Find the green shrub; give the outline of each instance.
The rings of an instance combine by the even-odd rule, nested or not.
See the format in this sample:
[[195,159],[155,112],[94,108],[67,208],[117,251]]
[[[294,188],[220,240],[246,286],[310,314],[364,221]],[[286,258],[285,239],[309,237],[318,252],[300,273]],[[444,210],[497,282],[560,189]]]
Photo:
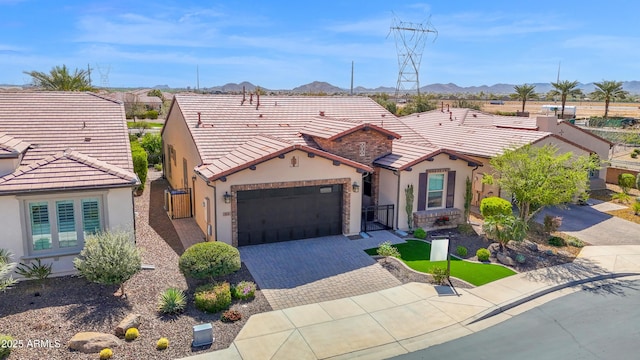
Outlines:
[[431,268],[430,272],[432,275],[433,279],[436,284],[443,284],[445,279],[446,279],[447,275],[446,269],[442,267],[435,266]]
[[137,140],[131,143],[132,158],[134,167],[134,171],[140,180],[141,183],[138,190],[144,190],[148,171],[148,155]]
[[179,289],[175,288],[168,288],[160,294],[158,304],[158,311],[164,314],[176,314],[181,312],[185,310],[186,304],[186,297],[183,291]]
[[161,163],[162,147],[162,139],[160,134],[154,133],[147,133],[142,137],[141,142],[141,147],[146,151],[148,158],[148,164],[152,165]]
[[392,257],[400,258],[400,254],[396,247],[393,246],[390,241],[385,241],[379,245],[378,250],[377,248],[377,253],[379,256]]
[[137,328],[128,328],[125,334],[125,340],[130,341],[132,341],[138,338],[139,336],[139,332]]
[[618,193],[616,193],[611,196],[612,200],[616,201],[623,204],[626,204],[630,202],[632,197],[627,193],[623,191],[624,192]]
[[220,319],[223,322],[230,323],[235,322],[241,320],[242,316],[240,312],[236,310],[226,310],[221,316]]
[[256,284],[250,281],[242,281],[232,287],[231,292],[232,290],[232,297],[238,299],[242,300],[246,300],[254,298],[256,289]]
[[628,193],[629,189],[634,187],[635,186],[636,178],[634,175],[627,173],[621,173],[618,177],[618,184],[622,189],[624,193]]
[[457,246],[456,250],[456,254],[461,257],[466,257],[468,253],[468,249],[466,247],[462,246]]
[[640,213],[640,201],[638,201],[636,200],[632,207],[633,210],[635,215],[639,215]]
[[427,232],[422,228],[418,228],[414,230],[413,235],[415,238],[420,239],[426,239],[427,235]]
[[483,217],[487,218],[487,217],[499,215],[512,215],[513,213],[512,206],[510,202],[506,200],[499,197],[488,197],[481,200],[480,211]]
[[553,246],[560,247],[565,246],[566,244],[564,239],[560,237],[556,236],[553,236],[548,239],[548,244]]
[[3,291],[12,286],[17,282],[13,279],[11,275],[17,263],[12,262],[13,254],[11,251],[4,249],[0,248],[0,291]]
[[239,250],[225,243],[217,242],[206,242],[198,243],[189,247],[179,258],[179,266],[180,270],[185,276],[197,279],[212,279],[216,277],[230,274],[239,270],[241,266]]
[[223,310],[228,309],[232,302],[230,287],[228,282],[222,282],[224,283],[210,284],[201,286],[196,288],[195,297],[195,307],[204,312],[215,313]]
[[156,163],[158,164],[154,164],[154,166],[153,166],[156,171],[162,171],[162,164],[160,163]]
[[474,235],[476,234],[474,229],[472,225],[467,223],[462,223],[464,224],[459,224],[457,228],[460,233],[464,235]]
[[20,275],[28,279],[37,279],[42,285],[44,288],[44,282],[50,275],[52,271],[52,263],[43,265],[40,258],[36,258],[34,263],[29,262],[29,264],[21,263],[17,267],[15,271]]
[[585,246],[584,242],[578,238],[571,236],[569,236],[566,242],[569,245],[574,247],[581,248]]
[[544,217],[543,224],[545,233],[549,233],[554,232],[558,230],[562,223],[562,218],[546,214]]
[[485,248],[481,248],[477,250],[476,255],[478,259],[478,261],[483,261],[481,262],[488,261],[490,257],[490,251]]
[[169,343],[168,339],[163,337],[164,338],[160,338],[157,342],[156,347],[157,350],[164,350],[168,348],[169,344]]
[[85,241],[84,247],[78,257],[73,260],[74,265],[80,275],[92,282],[107,285],[120,285],[121,295],[125,296],[124,283],[128,280],[140,270],[141,262],[141,255],[139,250],[133,241],[133,235],[128,232],[101,232],[95,234],[89,235]]
[[515,257],[515,261],[520,264],[524,264],[526,261],[526,257],[522,254],[517,254]]
[[4,359],[9,356],[13,348],[13,346],[12,342],[14,341],[13,337],[10,336],[5,334],[0,334],[0,359]]
[[147,112],[146,110],[145,117],[148,119],[152,119],[154,120],[158,118],[158,114],[159,114],[157,110],[148,110]]
[[638,157],[638,153],[636,153],[635,151],[630,154],[631,158],[637,159],[636,158]]
[[100,360],[106,360],[111,359],[111,358],[113,355],[113,351],[109,348],[105,348],[100,351],[99,356]]

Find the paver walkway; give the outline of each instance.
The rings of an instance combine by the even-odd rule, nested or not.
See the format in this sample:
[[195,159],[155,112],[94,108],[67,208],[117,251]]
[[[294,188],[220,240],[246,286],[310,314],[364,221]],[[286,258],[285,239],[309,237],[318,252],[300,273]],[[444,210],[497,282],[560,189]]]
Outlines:
[[362,250],[366,248],[371,248],[386,240],[397,243],[404,241],[388,232],[375,232],[374,237],[367,239],[351,240],[341,235],[269,244],[240,247],[241,259],[245,264],[273,308],[280,309],[363,294],[400,285],[400,281],[384,269]]

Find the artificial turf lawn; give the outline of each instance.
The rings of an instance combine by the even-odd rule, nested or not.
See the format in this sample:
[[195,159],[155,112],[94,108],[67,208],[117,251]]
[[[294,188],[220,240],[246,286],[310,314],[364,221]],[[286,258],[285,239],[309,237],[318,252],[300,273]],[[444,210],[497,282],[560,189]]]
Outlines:
[[[478,286],[516,274],[513,270],[499,265],[470,262],[451,257],[451,276],[468,282],[476,286]],[[429,261],[430,257],[431,245],[426,242],[414,240],[408,240],[406,243],[394,245],[401,254],[401,260],[411,268],[417,271],[427,273],[431,273],[431,269],[435,266],[446,268],[447,264],[446,261]],[[377,255],[377,248],[365,250],[368,255]]]

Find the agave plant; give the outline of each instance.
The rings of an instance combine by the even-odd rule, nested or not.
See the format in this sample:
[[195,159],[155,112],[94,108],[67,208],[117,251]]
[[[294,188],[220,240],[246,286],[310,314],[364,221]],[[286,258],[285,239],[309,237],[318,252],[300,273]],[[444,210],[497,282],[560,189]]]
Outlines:
[[186,297],[183,291],[179,289],[175,288],[169,288],[162,292],[159,297],[158,311],[165,314],[176,314],[181,312],[185,310],[186,304]]

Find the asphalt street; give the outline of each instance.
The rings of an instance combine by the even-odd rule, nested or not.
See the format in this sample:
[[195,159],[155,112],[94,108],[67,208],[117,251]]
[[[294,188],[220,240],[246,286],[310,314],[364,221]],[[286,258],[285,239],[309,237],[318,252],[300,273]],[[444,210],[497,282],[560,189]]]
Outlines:
[[640,359],[638,344],[640,335],[640,280],[626,280],[622,278],[615,284],[600,286],[585,284],[583,290],[549,302],[487,329],[459,339],[419,351],[392,358],[400,360],[431,359],[563,359]]

